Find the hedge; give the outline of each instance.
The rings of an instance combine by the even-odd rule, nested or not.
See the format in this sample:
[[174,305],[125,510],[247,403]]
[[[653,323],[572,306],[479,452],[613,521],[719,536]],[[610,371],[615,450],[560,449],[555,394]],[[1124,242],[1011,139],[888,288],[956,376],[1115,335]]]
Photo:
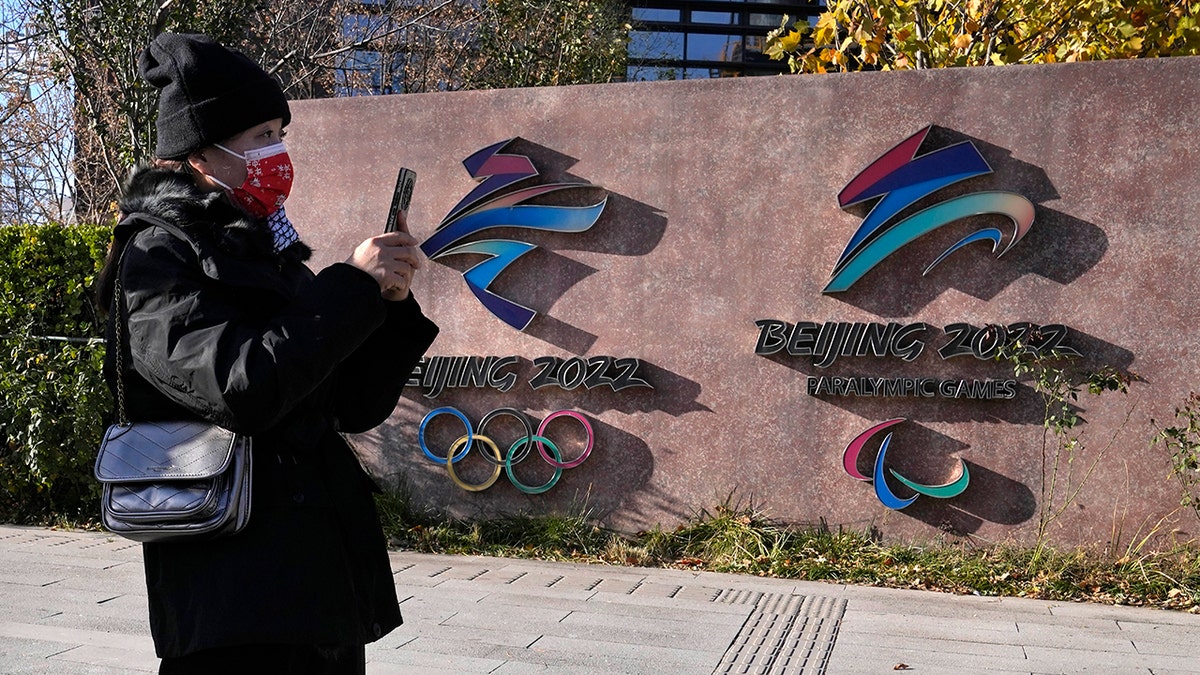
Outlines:
[[111,234],[111,226],[14,225],[0,227],[0,352],[4,360],[0,377],[0,521],[45,524],[65,519],[76,524],[92,521],[98,513],[98,487],[90,474],[96,451],[112,402],[101,373],[104,355],[103,320],[94,308],[93,289]]

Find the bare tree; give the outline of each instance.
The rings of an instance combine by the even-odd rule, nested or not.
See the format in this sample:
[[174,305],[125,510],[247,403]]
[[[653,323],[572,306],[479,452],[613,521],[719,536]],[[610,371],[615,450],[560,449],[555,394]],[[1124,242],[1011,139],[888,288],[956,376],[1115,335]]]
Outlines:
[[[236,47],[278,76],[289,98],[408,93],[508,86],[535,86],[607,81],[624,76],[629,13],[623,0],[309,0],[289,3],[269,0],[28,0],[27,12],[43,30],[28,40],[49,56],[61,110],[74,114],[46,118],[58,124],[55,143],[27,133],[24,141],[45,155],[26,159],[30,167],[55,159],[68,167],[62,178],[42,185],[70,186],[75,219],[96,222],[112,220],[119,186],[131,166],[152,156],[157,93],[137,76],[137,55],[159,30],[207,33],[219,42]],[[4,101],[25,99],[14,89]]]
[[0,223],[61,221],[68,218],[72,207],[71,192],[71,130],[73,123],[70,88],[56,76],[50,53],[41,46],[40,37],[25,8],[0,6]]
[[283,7],[256,15],[243,48],[279,75],[290,98],[407,93],[454,90],[462,87],[460,74],[471,51],[473,33],[480,20],[479,0],[395,0],[380,2],[353,0],[324,0]]
[[[170,21],[191,30],[208,33],[219,40],[240,41],[256,4],[250,0],[168,0],[160,5],[161,0],[30,0],[29,5],[38,25],[46,27],[40,39],[53,52],[62,80],[71,83],[74,92],[73,165],[75,218],[99,223],[114,218],[114,203],[120,184],[131,166],[150,157],[153,149],[156,93],[137,73],[137,57],[157,29]],[[170,13],[159,12],[161,6]]]

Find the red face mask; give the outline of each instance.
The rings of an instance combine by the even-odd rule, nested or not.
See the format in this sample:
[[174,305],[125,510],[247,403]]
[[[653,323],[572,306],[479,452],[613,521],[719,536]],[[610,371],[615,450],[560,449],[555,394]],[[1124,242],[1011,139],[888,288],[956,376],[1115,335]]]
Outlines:
[[244,155],[235,152],[219,144],[214,144],[220,149],[246,162],[247,176],[242,185],[236,188],[231,188],[214,177],[210,176],[215,182],[225,188],[235,202],[251,215],[260,218],[265,218],[279,209],[290,194],[293,178],[293,167],[284,144],[280,142],[266,147],[246,151]]

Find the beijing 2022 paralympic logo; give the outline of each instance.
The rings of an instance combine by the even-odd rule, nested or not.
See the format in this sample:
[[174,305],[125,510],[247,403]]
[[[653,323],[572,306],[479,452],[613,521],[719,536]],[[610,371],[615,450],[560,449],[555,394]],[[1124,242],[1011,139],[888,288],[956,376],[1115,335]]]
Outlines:
[[[1027,234],[1034,220],[1034,204],[1021,195],[1003,191],[985,191],[966,194],[943,201],[897,221],[898,214],[919,200],[945,187],[975,177],[992,173],[990,166],[970,141],[964,141],[916,156],[932,127],[925,127],[880,157],[853,178],[837,196],[842,209],[874,199],[878,200],[850,239],[836,263],[824,293],[845,291],[886,258],[920,237],[958,220],[978,215],[997,214],[1009,217],[1015,225],[1013,235],[996,257],[1002,256]],[[999,249],[1005,235],[996,227],[985,227],[966,236],[948,248],[924,269],[925,275],[956,251],[973,242],[991,241],[993,254]]]
[[859,480],[872,483],[877,497],[884,506],[896,510],[902,509],[910,505],[921,495],[938,498],[950,498],[962,494],[967,488],[970,478],[967,465],[963,460],[959,460],[961,471],[959,477],[951,482],[939,485],[927,485],[909,479],[890,467],[886,473],[916,493],[910,497],[902,498],[895,494],[887,483],[884,469],[888,450],[892,437],[892,432],[888,432],[880,446],[875,459],[872,475],[868,476],[860,472],[857,467],[859,457],[868,441],[881,431],[905,421],[902,417],[875,425],[859,435],[847,446],[843,454],[843,467],[846,473]]
[[[1033,203],[1022,195],[1003,191],[974,192],[947,199],[901,219],[900,213],[920,200],[947,186],[993,172],[984,158],[969,140],[917,155],[932,127],[925,127],[868,165],[844,187],[837,197],[842,209],[861,203],[877,200],[844,248],[823,291],[828,294],[847,290],[879,263],[922,236],[957,221],[974,216],[993,214],[1008,216],[1015,225],[1011,236],[1001,250],[1005,234],[996,227],[984,227],[963,237],[930,262],[922,274],[927,274],[952,254],[971,243],[991,241],[992,252],[1002,256],[1028,233],[1036,215]],[[843,469],[855,479],[872,483],[877,499],[888,508],[899,510],[911,505],[918,497],[951,498],[964,493],[970,481],[967,465],[960,459],[961,474],[956,480],[938,486],[915,482],[885,465],[893,432],[888,432],[879,447],[871,476],[864,475],[856,465],[866,443],[879,432],[906,420],[893,419],[871,427],[852,440],[843,453]],[[917,494],[901,499],[888,485],[887,474]]]
[[505,239],[489,239],[460,244],[463,239],[486,230],[505,227],[520,228],[566,233],[578,233],[588,230],[598,220],[607,202],[607,196],[598,203],[580,207],[556,206],[524,203],[534,198],[553,192],[582,188],[597,188],[589,183],[559,183],[536,185],[497,194],[521,181],[540,174],[526,155],[499,153],[517,138],[513,138],[480,149],[462,162],[468,173],[481,183],[469,193],[447,214],[434,233],[420,247],[430,260],[460,254],[480,254],[487,258],[463,273],[468,288],[491,313],[518,330],[524,330],[536,315],[535,311],[497,294],[489,289],[496,278],[522,255],[537,248],[535,244]]

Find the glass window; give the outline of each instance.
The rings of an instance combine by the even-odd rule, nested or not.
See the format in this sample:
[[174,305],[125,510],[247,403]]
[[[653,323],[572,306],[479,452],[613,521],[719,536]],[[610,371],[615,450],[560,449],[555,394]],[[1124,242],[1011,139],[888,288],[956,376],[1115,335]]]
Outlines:
[[734,15],[730,13],[701,11],[693,11],[691,14],[691,20],[696,23],[702,23],[728,25],[735,24]]
[[627,81],[633,82],[642,81],[668,81],[682,79],[683,75],[682,69],[667,67],[643,66],[629,66],[627,69]]
[[737,36],[723,35],[687,34],[686,53],[686,58],[690,60],[713,61],[730,61],[734,51],[740,54],[740,48],[741,38]]
[[684,59],[684,44],[683,35],[678,33],[634,31],[631,35],[628,51],[630,58],[647,59]]
[[370,17],[362,14],[350,14],[344,16],[342,22],[342,36],[349,41],[353,42],[361,39],[368,33],[370,26]]
[[[771,29],[778,28],[781,24],[783,20],[783,15],[775,14],[765,14],[753,13],[749,15],[749,25],[758,26],[770,27]],[[794,23],[797,17],[790,17],[789,24]]]
[[741,60],[746,62],[759,61],[770,61],[769,57],[764,56],[763,51],[765,44],[765,38],[757,36],[749,36],[744,39],[742,50]]
[[[633,33],[628,52],[630,61],[629,80],[708,77],[787,72],[786,62],[771,61],[762,55],[766,33],[779,27],[785,14],[796,20],[814,23],[824,2],[819,0],[729,0],[725,2],[689,2],[677,0],[639,0],[631,10],[633,19],[654,23],[653,29]],[[652,74],[646,68],[657,68]]]
[[635,7],[632,11],[632,18],[636,21],[655,21],[676,22],[680,22],[680,12],[675,10],[640,8]]
[[377,51],[355,50],[345,54],[335,75],[339,96],[359,96],[379,93],[382,76],[381,70],[382,62],[381,54]]

